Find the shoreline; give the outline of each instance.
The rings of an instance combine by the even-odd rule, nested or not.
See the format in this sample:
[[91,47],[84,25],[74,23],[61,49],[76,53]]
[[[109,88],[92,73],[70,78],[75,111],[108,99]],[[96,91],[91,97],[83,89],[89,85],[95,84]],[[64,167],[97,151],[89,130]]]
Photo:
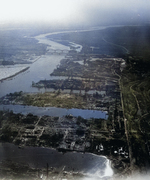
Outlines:
[[30,68],[30,66],[26,67],[23,69],[14,74],[4,78],[0,79],[0,82],[4,82],[3,81],[8,79],[11,78],[12,78],[21,73],[24,72]]
[[[7,143],[0,142],[1,149],[6,148],[7,148],[6,154],[9,153],[14,155],[9,162],[4,157],[3,162],[3,167],[0,167],[4,170],[9,167],[10,169],[9,174],[7,175],[14,176],[13,171],[14,171],[13,167],[17,166],[19,170],[23,169],[26,170],[24,167],[26,167],[28,156],[31,156],[29,152],[34,151],[34,155],[32,157],[35,161],[34,160],[34,164],[29,164],[28,168],[27,170],[32,169],[36,170],[33,173],[33,177],[36,177],[38,171],[41,171],[48,179],[48,173],[49,175],[49,179],[53,173],[57,176],[62,172],[61,177],[66,177],[68,173],[71,176],[66,179],[71,179],[75,176],[82,179],[85,177],[102,178],[102,179],[107,177],[107,178],[111,179],[113,175],[113,171],[111,167],[110,161],[106,158],[108,157],[85,152],[87,153],[77,152],[73,152],[75,151],[63,153],[54,148],[44,147],[34,147],[30,146],[20,147],[11,143]],[[106,165],[102,167],[102,171],[98,166],[93,167],[92,170],[85,164],[84,164],[85,158],[87,159],[86,163],[90,164],[92,163],[93,165],[98,163],[101,167],[101,162],[104,164]],[[28,177],[29,174],[30,176],[30,171],[26,171],[24,177]],[[40,162],[38,158],[35,157],[39,156],[39,155],[43,157],[42,162],[41,160]],[[67,164],[66,161],[69,157],[69,159],[74,159],[74,162],[70,161]],[[76,167],[76,164],[79,162],[84,165],[82,166]],[[57,163],[55,163],[55,159],[53,157],[54,155],[58,157],[57,159]],[[22,173],[18,173],[18,176],[22,177]],[[14,152],[10,152],[12,148]],[[23,157],[27,157],[25,158],[23,160]],[[18,154],[20,155],[18,158]],[[62,169],[63,166],[63,171]]]

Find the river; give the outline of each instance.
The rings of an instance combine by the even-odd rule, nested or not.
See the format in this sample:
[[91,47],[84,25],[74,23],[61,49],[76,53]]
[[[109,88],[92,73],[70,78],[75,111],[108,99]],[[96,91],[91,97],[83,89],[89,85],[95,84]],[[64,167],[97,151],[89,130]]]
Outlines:
[[[18,147],[11,144],[5,143],[6,144],[0,143],[0,161],[8,159],[17,162],[24,162],[28,163],[32,167],[41,168],[45,167],[46,163],[49,163],[50,166],[62,169],[63,166],[65,166],[67,171],[71,171],[73,168],[75,171],[79,171],[85,174],[89,174],[93,176],[101,177],[106,176],[112,176],[113,172],[110,166],[109,161],[106,157],[96,155],[87,153],[83,154],[74,152],[69,152],[65,154],[60,153],[55,150],[46,148],[26,147],[23,149],[18,149]],[[46,54],[41,56],[38,60],[33,63],[27,71],[23,72],[12,78],[0,82],[0,97],[1,97],[9,93],[17,92],[21,91],[26,92],[41,92],[41,90],[36,88],[32,88],[32,81],[37,82],[43,79],[54,79],[59,77],[54,77],[50,75],[56,67],[65,56],[66,55],[53,55],[48,52]],[[58,115],[58,113],[53,113],[59,111],[64,115],[61,111],[66,111],[66,114],[73,114],[84,115],[84,119],[93,116],[90,114],[95,112],[95,114],[99,113],[98,116],[99,118],[101,113],[106,119],[106,112],[96,111],[83,110],[79,114],[79,110],[75,109],[69,110],[58,108],[44,108],[32,107],[33,111],[41,114],[43,113],[52,112],[48,115]],[[35,37],[40,43],[44,43],[49,45],[48,50],[53,49],[69,50],[69,47],[60,44],[49,40],[45,37],[51,34],[46,34]],[[26,113],[30,112],[31,107],[23,106],[13,106],[12,104],[12,109],[17,108],[13,111],[19,111]],[[7,106],[1,106],[1,109],[5,108]],[[7,109],[11,109],[10,107]]]
[[35,168],[46,168],[46,164],[48,163],[50,168],[51,167],[55,168],[60,171],[61,171],[63,167],[65,167],[64,171],[73,172],[80,172],[81,174],[88,175],[94,177],[100,177],[111,176],[113,175],[113,171],[110,167],[110,162],[106,157],[93,154],[89,153],[70,152],[66,153],[65,154],[57,151],[57,150],[49,148],[31,147],[25,147],[22,149],[20,149],[16,146],[12,144],[8,143],[0,143],[0,161],[8,160],[19,163],[28,164],[30,167]]
[[[0,97],[1,97],[9,93],[20,92],[18,91],[29,92],[42,92],[46,91],[43,89],[32,88],[32,81],[37,82],[41,80],[58,79],[59,77],[50,76],[50,75],[60,62],[61,59],[65,58],[65,54],[58,55],[56,54],[51,54],[51,50],[59,49],[60,50],[70,50],[70,47],[61,44],[50,40],[46,37],[54,34],[67,33],[75,32],[94,31],[108,28],[109,27],[121,27],[119,26],[99,26],[101,27],[90,28],[86,30],[69,31],[55,32],[44,34],[39,35],[35,37],[34,38],[40,42],[38,43],[42,43],[48,45],[47,52],[45,55],[43,55],[36,60],[38,61],[36,61],[30,65],[30,68],[26,71],[19,74],[12,78],[5,80],[2,82],[0,82]],[[74,46],[80,47],[76,50],[79,51],[82,49],[82,46],[74,43]],[[61,77],[63,80],[65,77]]]
[[[67,31],[63,32],[56,32],[44,34],[34,37],[41,43],[46,44],[48,50],[46,54],[37,59],[34,63],[30,65],[30,68],[26,71],[19,74],[2,82],[0,82],[0,97],[1,97],[7,94],[21,91],[29,93],[38,92],[44,93],[42,92],[52,91],[52,89],[46,89],[44,88],[40,89],[32,87],[32,81],[37,82],[41,80],[48,79],[46,80],[53,79],[64,79],[67,77],[63,77],[51,76],[50,75],[60,62],[61,59],[65,58],[65,54],[57,55],[58,54],[53,55],[50,53],[52,48],[54,51],[55,49],[64,50],[70,50],[70,47],[60,44],[51,40],[47,38],[47,36],[55,34],[73,32],[75,31]],[[41,108],[37,108],[38,112],[42,114],[45,113],[48,115],[55,116],[53,115],[57,114],[57,116],[61,116],[69,114],[77,115],[82,117],[85,118],[102,118],[107,119],[107,112],[100,111],[86,110],[70,109],[70,110],[59,108]],[[34,107],[29,107],[23,108],[25,107],[18,106],[12,105],[14,106],[8,106],[3,108],[5,109],[9,109],[19,113],[24,112],[29,112],[35,114],[35,112],[37,112]],[[79,52],[82,48],[82,45],[77,45]],[[3,109],[2,104],[0,108],[1,109]]]
[[58,64],[59,64],[60,60],[64,58],[64,56],[62,55],[52,55],[46,54],[42,56],[37,60],[37,61],[30,65],[30,68],[26,71],[22,73],[21,73],[14,77],[10,79],[8,79],[0,83],[0,97],[1,97],[9,93],[17,92],[21,91],[26,92],[40,92],[40,90],[32,87],[32,81],[37,82],[41,80],[42,79],[54,79],[59,77],[56,77],[50,76],[50,72],[51,74]]

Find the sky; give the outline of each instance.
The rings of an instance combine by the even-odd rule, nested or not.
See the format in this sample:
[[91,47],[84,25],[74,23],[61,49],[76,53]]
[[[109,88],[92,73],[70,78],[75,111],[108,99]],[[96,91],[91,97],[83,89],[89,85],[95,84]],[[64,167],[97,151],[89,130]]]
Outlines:
[[138,23],[145,22],[149,21],[150,13],[150,0],[0,0],[0,24],[13,23],[39,22],[55,24],[62,24],[66,25],[68,24],[91,25],[96,25],[111,24]]

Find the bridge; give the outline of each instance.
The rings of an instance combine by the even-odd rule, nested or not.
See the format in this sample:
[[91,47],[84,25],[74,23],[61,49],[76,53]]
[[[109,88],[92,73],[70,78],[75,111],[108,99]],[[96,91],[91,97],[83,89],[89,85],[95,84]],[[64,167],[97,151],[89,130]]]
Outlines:
[[67,54],[71,51],[69,50],[63,49],[65,50],[59,49],[49,49],[48,52],[48,54],[59,54],[59,55],[63,54]]

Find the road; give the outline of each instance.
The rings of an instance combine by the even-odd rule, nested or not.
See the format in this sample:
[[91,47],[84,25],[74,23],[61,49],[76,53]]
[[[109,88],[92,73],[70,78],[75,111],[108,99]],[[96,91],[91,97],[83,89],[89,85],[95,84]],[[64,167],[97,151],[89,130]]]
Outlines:
[[119,47],[124,50],[125,50],[126,54],[129,54],[129,50],[123,46],[116,44],[113,43],[108,41],[103,37],[102,40],[111,45]]

